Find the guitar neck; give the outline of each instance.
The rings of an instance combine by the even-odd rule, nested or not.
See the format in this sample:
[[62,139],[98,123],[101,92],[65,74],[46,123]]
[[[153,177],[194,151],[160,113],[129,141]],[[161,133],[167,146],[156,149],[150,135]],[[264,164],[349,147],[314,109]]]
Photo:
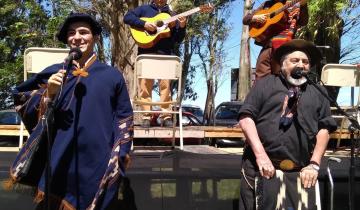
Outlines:
[[163,24],[168,24],[175,21],[180,17],[185,17],[193,14],[200,11],[200,7],[195,7],[197,8],[194,8],[185,12],[176,15],[163,21],[165,23]]
[[274,10],[275,15],[276,15],[282,12],[290,7],[291,7],[297,3],[301,1],[302,0],[292,0],[290,3],[286,4],[281,8],[275,11]]

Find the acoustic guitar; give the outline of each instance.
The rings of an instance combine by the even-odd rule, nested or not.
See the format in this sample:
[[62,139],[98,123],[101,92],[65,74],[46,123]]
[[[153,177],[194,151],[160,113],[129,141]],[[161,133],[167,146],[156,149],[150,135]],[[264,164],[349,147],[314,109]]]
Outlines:
[[175,25],[171,23],[175,21],[180,17],[185,17],[193,14],[199,12],[209,12],[213,10],[213,5],[209,3],[192,9],[182,13],[174,16],[170,16],[170,14],[166,13],[160,13],[155,16],[151,18],[142,17],[140,19],[145,21],[154,23],[157,27],[157,30],[154,32],[149,32],[144,29],[134,28],[136,27],[131,27],[130,30],[132,36],[139,47],[144,48],[149,48],[155,45],[160,39],[170,37],[171,35],[170,28]]
[[262,42],[270,38],[276,33],[277,33],[282,29],[284,29],[284,23],[281,23],[285,13],[284,11],[290,7],[303,0],[294,0],[289,3],[284,4],[280,2],[279,2],[275,4],[271,7],[270,8],[261,10],[255,13],[254,15],[259,15],[264,14],[268,15],[266,20],[263,24],[255,23],[250,25],[249,34],[249,36],[253,38],[258,42]]

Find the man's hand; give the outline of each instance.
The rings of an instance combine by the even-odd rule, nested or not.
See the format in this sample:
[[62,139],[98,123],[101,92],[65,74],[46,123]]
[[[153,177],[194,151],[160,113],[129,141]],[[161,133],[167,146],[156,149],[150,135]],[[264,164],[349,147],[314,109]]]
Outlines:
[[48,80],[47,97],[53,99],[53,98],[57,93],[63,81],[63,78],[66,72],[67,71],[63,70],[64,69],[60,70],[56,73],[50,76],[50,78]]
[[268,15],[266,14],[261,14],[259,15],[254,15],[251,20],[251,21],[255,23],[259,23],[261,24],[265,23],[266,20]]
[[264,177],[268,179],[272,178],[275,174],[275,169],[271,161],[267,155],[265,154],[266,155],[257,156],[256,158],[256,162],[258,166],[260,174]]
[[301,169],[300,175],[301,181],[304,187],[305,188],[309,188],[314,187],[317,181],[318,173],[318,172],[311,164]]
[[156,25],[153,23],[149,22],[145,22],[145,23],[144,27],[146,31],[151,32],[155,32],[157,29]]
[[184,28],[186,25],[187,20],[186,17],[179,17],[178,19],[180,26],[180,28]]

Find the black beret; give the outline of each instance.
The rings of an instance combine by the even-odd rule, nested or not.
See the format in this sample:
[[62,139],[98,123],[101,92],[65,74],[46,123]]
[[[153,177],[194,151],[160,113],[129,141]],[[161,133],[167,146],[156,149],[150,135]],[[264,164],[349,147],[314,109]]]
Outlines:
[[320,50],[311,42],[303,40],[304,39],[294,39],[282,45],[277,49],[275,51],[273,54],[272,58],[271,63],[272,72],[275,74],[279,74],[281,65],[280,61],[283,56],[293,52],[296,51],[300,51],[305,53],[308,57],[310,61],[310,66],[313,66],[318,63],[321,59],[322,58]]
[[93,35],[100,35],[102,31],[102,28],[100,24],[91,16],[87,14],[83,13],[70,13],[70,15],[66,18],[64,22],[60,28],[56,36],[57,36],[58,40],[66,44],[67,42],[67,35],[68,29],[71,23],[78,22],[83,21],[89,23]]
[[282,45],[277,49],[275,51],[273,55],[273,60],[281,66],[280,61],[283,56],[287,54],[291,53],[295,51],[301,51],[308,55],[310,61],[310,65],[313,66],[319,62],[321,58],[321,53],[317,48],[312,42],[301,39],[294,39],[288,42],[287,42]]

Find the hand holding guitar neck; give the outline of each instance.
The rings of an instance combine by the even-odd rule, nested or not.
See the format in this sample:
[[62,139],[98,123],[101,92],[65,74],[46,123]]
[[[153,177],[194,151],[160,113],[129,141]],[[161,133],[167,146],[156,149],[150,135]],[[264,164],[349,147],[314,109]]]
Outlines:
[[183,28],[186,26],[186,22],[187,18],[183,16],[182,16],[178,18],[179,24],[180,22],[180,27]]

